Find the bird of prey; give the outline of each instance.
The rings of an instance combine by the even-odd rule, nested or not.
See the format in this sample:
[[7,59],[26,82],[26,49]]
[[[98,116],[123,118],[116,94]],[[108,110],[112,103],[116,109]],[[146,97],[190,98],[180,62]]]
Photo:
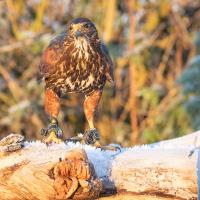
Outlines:
[[54,135],[50,137],[50,141],[59,142],[59,138],[62,132],[58,124],[57,118],[60,108],[60,99],[62,94],[71,93],[81,93],[85,95],[85,98],[83,106],[85,115],[89,125],[89,130],[83,134],[83,139],[86,144],[92,144],[96,146],[100,146],[99,140],[100,138],[97,130],[94,125],[94,114],[100,100],[104,86],[107,80],[112,83],[114,83],[113,64],[110,56],[106,47],[99,38],[97,30],[94,24],[88,18],[77,18],[68,23],[66,30],[51,41],[48,47],[44,50],[39,67],[39,77],[45,80],[45,96],[44,105],[46,113],[50,116],[50,122],[47,128],[42,131],[48,134],[54,131]]

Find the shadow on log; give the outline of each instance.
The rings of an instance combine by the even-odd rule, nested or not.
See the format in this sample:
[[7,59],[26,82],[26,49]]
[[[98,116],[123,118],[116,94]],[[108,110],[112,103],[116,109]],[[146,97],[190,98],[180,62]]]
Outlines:
[[[165,141],[150,145],[146,145],[130,148],[125,148],[119,153],[108,151],[102,151],[86,145],[76,144],[70,143],[66,145],[65,143],[48,146],[40,142],[24,142],[11,137],[9,139],[0,142],[0,150],[2,151],[0,159],[0,194],[1,200],[23,200],[27,199],[42,200],[65,199],[69,198],[78,199],[95,199],[100,195],[102,199],[125,199],[135,199],[142,200],[151,199],[197,199],[197,192],[198,188],[197,177],[197,166],[198,154],[195,150],[193,155],[189,158],[188,156],[191,150],[194,146],[194,140],[198,144],[197,138],[199,132],[184,137],[173,140]],[[21,148],[15,148],[16,146]]]

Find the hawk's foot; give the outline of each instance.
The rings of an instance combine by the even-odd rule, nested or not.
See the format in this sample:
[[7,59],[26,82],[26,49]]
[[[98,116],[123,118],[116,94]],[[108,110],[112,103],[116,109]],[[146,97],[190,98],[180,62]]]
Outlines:
[[98,129],[93,128],[95,129],[91,129],[85,132],[84,136],[83,134],[84,143],[90,145],[97,147],[95,148],[100,148],[102,150],[119,151],[120,149],[121,148],[114,146],[105,146],[101,145],[100,140],[100,135],[98,131],[96,130]]
[[97,148],[100,148],[102,150],[119,151],[121,151],[121,149],[117,146],[105,146],[101,145],[100,140],[100,136],[98,130],[94,128],[95,129],[91,129],[87,131],[83,134],[78,134],[78,136],[74,137],[71,138],[66,140],[66,142],[75,142],[73,143],[79,142],[83,144],[91,145]]
[[84,139],[85,144],[92,145],[93,145],[100,140],[100,136],[98,131],[96,131],[98,130],[94,128],[92,129],[91,129],[85,132],[83,136],[83,141]]
[[41,131],[41,135],[45,136],[44,141],[46,144],[55,143],[61,143],[62,141],[62,131],[58,125],[58,123],[57,119],[53,118],[50,121],[50,122],[46,129],[42,129]]

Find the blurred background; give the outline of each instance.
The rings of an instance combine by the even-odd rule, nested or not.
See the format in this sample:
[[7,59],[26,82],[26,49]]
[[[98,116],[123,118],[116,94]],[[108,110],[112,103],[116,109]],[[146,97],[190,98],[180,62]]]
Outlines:
[[[48,121],[43,108],[44,84],[36,82],[36,74],[42,51],[53,37],[64,30],[69,20],[78,17],[87,17],[95,23],[101,38],[107,45],[115,65],[116,92],[114,96],[112,89],[108,83],[105,88],[96,119],[96,125],[100,132],[104,143],[117,143],[127,146],[139,143],[148,143],[184,135],[196,130],[200,129],[200,31],[200,0],[194,0],[85,0],[0,0],[0,138],[12,132],[24,134],[28,140],[41,139],[40,129],[47,125]],[[69,94],[62,101],[62,109],[59,116],[60,124],[65,133],[65,139],[87,129],[87,125],[82,108],[83,96]]]

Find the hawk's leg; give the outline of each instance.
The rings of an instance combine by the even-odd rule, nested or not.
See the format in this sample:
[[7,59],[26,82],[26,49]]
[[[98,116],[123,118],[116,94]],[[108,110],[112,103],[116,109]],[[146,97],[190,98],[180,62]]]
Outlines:
[[89,130],[84,133],[83,137],[84,143],[93,145],[104,150],[118,150],[118,149],[112,146],[102,146],[100,143],[100,137],[99,133],[95,127],[94,124],[94,115],[99,103],[102,93],[102,91],[98,90],[96,91],[95,91],[90,95],[85,98],[84,105],[84,109],[85,115],[89,125]]
[[50,116],[50,122],[47,127],[46,129],[42,129],[41,131],[42,135],[44,135],[46,136],[44,141],[48,144],[53,142],[58,143],[62,142],[61,138],[62,136],[62,131],[58,125],[57,117],[60,109],[60,99],[56,93],[52,90],[50,89],[46,89],[45,93],[45,97],[44,104],[46,113]]
[[94,124],[94,115],[99,103],[102,93],[102,91],[97,91],[99,90],[95,91],[91,94],[88,96],[86,96],[84,103],[84,112],[89,125],[89,131],[85,132],[84,137],[86,143],[89,144],[95,144],[96,141],[100,141],[98,140],[100,139],[98,131],[95,129]]

